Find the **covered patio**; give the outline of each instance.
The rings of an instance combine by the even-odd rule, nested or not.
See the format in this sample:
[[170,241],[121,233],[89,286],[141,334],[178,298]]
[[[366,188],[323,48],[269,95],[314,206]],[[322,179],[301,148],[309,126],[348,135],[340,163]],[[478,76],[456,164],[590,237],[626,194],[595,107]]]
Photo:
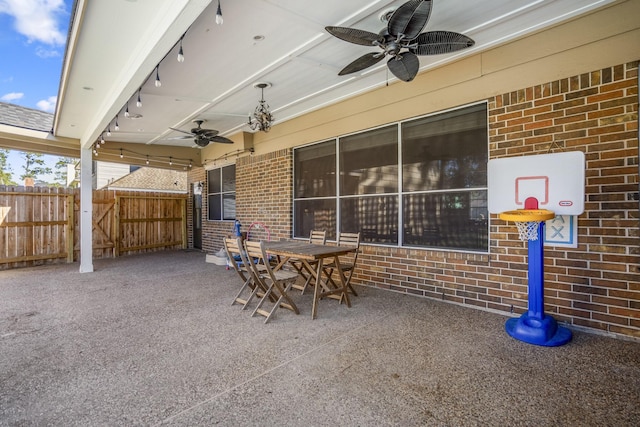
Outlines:
[[310,320],[311,296],[293,293],[301,315],[281,309],[269,324],[230,303],[240,284],[234,271],[205,262],[205,253],[185,250],[96,260],[94,274],[78,274],[78,263],[0,271],[0,424],[5,425],[371,425],[533,425],[632,426],[640,422],[640,343],[574,329],[574,339],[567,345],[553,348],[532,346],[511,338],[503,331],[506,315],[360,286],[350,309],[334,300],[321,301],[317,320]]

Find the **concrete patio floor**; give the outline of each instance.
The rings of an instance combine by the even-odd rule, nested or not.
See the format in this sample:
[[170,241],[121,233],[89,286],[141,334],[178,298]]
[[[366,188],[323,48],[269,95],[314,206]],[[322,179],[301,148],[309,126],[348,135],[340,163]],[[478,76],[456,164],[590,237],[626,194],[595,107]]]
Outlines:
[[317,320],[310,319],[311,295],[293,294],[302,314],[280,309],[269,324],[230,303],[240,284],[235,272],[206,262],[203,252],[175,251],[94,261],[95,273],[79,274],[77,264],[0,271],[0,425],[105,426],[160,425],[181,426],[244,425],[313,426],[411,426],[640,426],[640,343],[574,330],[574,339],[565,346],[549,348],[530,345],[511,339],[504,331],[506,316],[360,286],[350,309],[334,300],[321,300]]

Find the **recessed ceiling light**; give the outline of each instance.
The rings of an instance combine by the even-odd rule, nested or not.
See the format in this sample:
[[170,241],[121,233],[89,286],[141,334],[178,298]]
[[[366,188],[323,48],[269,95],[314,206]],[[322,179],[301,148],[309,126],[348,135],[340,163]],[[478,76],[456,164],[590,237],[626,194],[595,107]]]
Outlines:
[[128,118],[133,120],[134,119],[140,119],[144,116],[142,114],[132,113],[131,112]]
[[261,41],[265,39],[265,36],[263,35],[256,35],[253,37],[254,41]]
[[81,87],[85,90],[90,91],[95,90],[92,87],[86,86]]

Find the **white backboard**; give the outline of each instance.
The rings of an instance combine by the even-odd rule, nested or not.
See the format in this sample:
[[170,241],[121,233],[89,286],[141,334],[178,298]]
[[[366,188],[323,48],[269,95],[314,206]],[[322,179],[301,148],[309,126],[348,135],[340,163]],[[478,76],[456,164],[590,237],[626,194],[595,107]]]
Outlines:
[[547,154],[493,159],[488,162],[488,209],[490,213],[499,213],[519,209],[524,209],[524,203],[527,198],[532,197],[538,199],[538,208],[552,211],[558,215],[579,215],[583,213],[584,209],[585,175],[585,157],[583,152],[578,151]]

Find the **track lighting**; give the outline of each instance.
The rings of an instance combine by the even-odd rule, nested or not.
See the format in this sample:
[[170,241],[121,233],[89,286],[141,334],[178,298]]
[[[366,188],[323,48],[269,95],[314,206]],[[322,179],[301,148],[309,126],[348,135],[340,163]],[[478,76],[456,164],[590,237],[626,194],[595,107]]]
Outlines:
[[160,86],[161,88],[161,83],[159,75],[159,65],[156,66],[156,70],[155,87],[159,88]]
[[220,2],[220,0],[218,0],[218,4],[217,9],[215,21],[217,22],[215,23],[219,25],[223,24],[223,20]]
[[184,62],[184,56],[182,43],[184,36],[185,35],[183,35],[180,40],[179,50],[177,58],[177,61],[181,63]]
[[138,108],[142,107],[141,94],[141,88],[139,88],[138,93],[138,95],[136,105]]

